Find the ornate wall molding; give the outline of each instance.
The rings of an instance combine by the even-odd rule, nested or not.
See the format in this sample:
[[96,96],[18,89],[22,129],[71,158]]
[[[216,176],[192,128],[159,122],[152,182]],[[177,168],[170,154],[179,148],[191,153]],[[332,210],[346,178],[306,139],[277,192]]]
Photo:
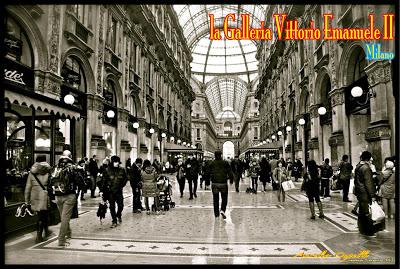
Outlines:
[[384,124],[379,124],[381,125],[371,126],[369,127],[365,135],[365,140],[369,142],[383,140],[390,139],[391,137],[391,130],[390,125]]
[[51,18],[51,36],[49,41],[50,53],[50,59],[49,70],[52,72],[57,74],[59,69],[59,56],[60,34],[60,11],[61,5],[53,5],[53,10]]
[[344,137],[343,132],[334,132],[336,133],[332,133],[332,135],[329,139],[329,145],[332,147],[336,146],[340,146],[344,145]]
[[97,63],[97,85],[96,90],[97,88],[97,94],[102,94],[103,92],[103,81],[102,76],[104,61],[104,48],[105,50],[103,37],[104,27],[104,10],[101,6],[100,8],[99,25],[99,40],[98,44]]
[[345,95],[344,88],[336,88],[329,92],[329,96],[331,99],[331,106],[334,107],[338,105],[340,105],[344,104],[345,100]]
[[372,87],[378,84],[382,83],[386,83],[392,80],[391,75],[391,67],[389,62],[387,61],[377,61],[373,62],[365,68],[365,72],[367,73],[368,82],[370,87]]

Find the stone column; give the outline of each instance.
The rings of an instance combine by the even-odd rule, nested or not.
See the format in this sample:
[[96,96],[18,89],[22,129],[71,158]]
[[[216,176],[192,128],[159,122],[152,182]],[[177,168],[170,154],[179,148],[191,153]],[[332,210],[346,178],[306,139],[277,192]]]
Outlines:
[[103,138],[102,127],[102,121],[101,117],[103,112],[103,98],[99,95],[87,94],[87,116],[86,135],[86,139],[91,142],[87,144],[87,150],[90,154],[90,156],[97,155],[97,156],[101,162],[105,156],[105,148],[106,144]]
[[319,139],[320,124],[319,122],[318,105],[311,105],[310,108],[311,131],[311,138],[308,145],[309,145],[310,153],[309,160],[314,160],[318,163],[322,162],[321,161],[321,158],[319,150],[322,139]]
[[296,139],[295,150],[295,154],[296,158],[301,158],[303,163],[306,158],[305,154],[306,154],[305,144],[306,144],[304,140],[305,136],[304,135],[304,125],[302,126],[298,123],[301,118],[303,118],[303,116],[301,115],[297,115],[295,119],[294,129],[295,128],[297,128]]
[[368,142],[375,161],[376,168],[380,170],[385,157],[395,155],[391,150],[392,127],[389,123],[388,106],[388,92],[391,92],[392,83],[391,82],[391,67],[389,61],[375,61],[365,68],[368,78],[370,98],[371,120],[365,136],[366,141]]
[[328,94],[331,99],[332,115],[332,133],[329,139],[329,145],[331,148],[331,162],[332,166],[337,166],[340,161],[343,154],[349,154],[349,152],[345,151],[343,128],[346,118],[345,105],[344,107],[345,95],[344,88],[338,88],[333,90]]
[[[118,118],[117,141],[116,145],[117,144],[119,148],[116,151],[118,156],[120,156],[121,161],[124,165],[127,158],[127,156],[124,160],[126,153],[125,151],[129,148],[130,151],[130,145],[128,141],[128,126],[127,126],[129,122],[128,118],[129,112],[128,110],[120,108],[118,108]],[[129,144],[129,147],[126,145]],[[128,151],[128,155],[129,157],[129,153]]]

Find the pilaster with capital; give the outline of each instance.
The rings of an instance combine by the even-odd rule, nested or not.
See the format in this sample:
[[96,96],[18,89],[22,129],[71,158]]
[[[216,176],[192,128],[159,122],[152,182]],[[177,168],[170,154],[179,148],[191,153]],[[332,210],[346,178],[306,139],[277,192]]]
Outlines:
[[345,88],[335,88],[329,92],[329,96],[331,100],[332,114],[332,132],[344,131],[343,130],[343,124],[346,118],[345,109],[344,102],[345,104],[345,91],[344,93]]

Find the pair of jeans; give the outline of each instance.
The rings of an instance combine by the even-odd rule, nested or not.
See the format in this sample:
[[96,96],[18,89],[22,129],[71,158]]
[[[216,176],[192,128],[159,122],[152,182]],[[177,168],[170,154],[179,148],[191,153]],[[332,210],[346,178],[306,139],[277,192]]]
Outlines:
[[57,196],[56,197],[56,203],[60,214],[61,222],[60,229],[58,237],[59,244],[64,244],[66,241],[66,237],[71,235],[71,231],[69,223],[72,215],[74,206],[77,202],[76,194],[67,194],[69,195]]
[[[223,183],[212,183],[213,202],[214,208],[214,213],[215,217],[218,217],[220,212],[220,210],[224,212],[226,211],[228,196],[228,185]],[[221,198],[222,200],[221,205],[221,209],[219,209],[219,195],[221,192]]]
[[91,183],[90,189],[91,191],[91,197],[95,196],[96,184],[96,180],[97,176],[90,175]]
[[330,196],[330,193],[329,178],[321,178],[321,196],[328,197]]
[[198,181],[198,180],[197,176],[196,178],[188,179],[189,186],[190,198],[193,198],[193,195],[196,194]]
[[239,191],[240,175],[238,174],[234,174],[235,187],[236,191]]
[[180,177],[182,178],[178,179],[179,188],[181,196],[183,196],[183,192],[185,187],[185,179],[184,177]]
[[138,187],[134,187],[133,189],[132,187],[132,200],[133,198],[132,206],[133,210],[135,210],[142,209],[142,205],[140,199],[140,189]]
[[346,180],[342,180],[343,192],[343,201],[347,201],[349,200],[348,197],[349,190],[350,184],[350,179],[344,179]]
[[252,185],[252,189],[256,191],[257,191],[258,181],[258,177],[251,177]]
[[[121,216],[123,209],[124,205],[123,200],[123,196],[122,191],[120,192],[114,193],[110,193],[108,198],[110,211],[112,218],[113,223],[115,223],[117,222],[117,218],[121,218]],[[117,213],[116,210],[116,204],[118,206]]]
[[[154,198],[154,202],[156,211],[159,211],[160,209],[159,201],[159,197],[157,196],[155,197]],[[150,211],[149,201],[149,197],[145,197],[145,205],[146,211]]]

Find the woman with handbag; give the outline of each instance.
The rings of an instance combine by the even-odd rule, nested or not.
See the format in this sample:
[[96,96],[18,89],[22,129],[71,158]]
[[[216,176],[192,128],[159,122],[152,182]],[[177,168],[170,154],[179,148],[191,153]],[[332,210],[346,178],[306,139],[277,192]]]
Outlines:
[[319,192],[320,188],[320,179],[318,170],[318,166],[314,160],[310,160],[307,164],[307,172],[304,176],[303,183],[301,189],[303,191],[305,191],[307,196],[309,200],[309,205],[311,213],[311,219],[315,220],[315,210],[314,201],[316,202],[319,210],[319,218],[323,219],[326,216],[324,216],[322,203],[320,200]]
[[278,160],[277,165],[277,166],[274,170],[273,175],[273,179],[278,185],[278,201],[281,202],[281,196],[282,198],[282,202],[285,202],[285,192],[282,186],[282,184],[283,182],[288,180],[288,173],[286,169],[283,164],[282,160]]
[[[48,229],[48,217],[50,205],[50,201],[49,196],[47,190],[47,186],[49,182],[49,178],[51,167],[46,161],[46,156],[40,155],[36,158],[36,162],[32,166],[30,172],[28,176],[26,185],[25,190],[25,202],[27,205],[31,205],[31,209],[36,212],[38,216],[37,225],[37,236],[35,242],[38,243],[42,242],[44,238],[46,238],[52,234],[52,231]],[[44,237],[42,236],[44,231]]]

